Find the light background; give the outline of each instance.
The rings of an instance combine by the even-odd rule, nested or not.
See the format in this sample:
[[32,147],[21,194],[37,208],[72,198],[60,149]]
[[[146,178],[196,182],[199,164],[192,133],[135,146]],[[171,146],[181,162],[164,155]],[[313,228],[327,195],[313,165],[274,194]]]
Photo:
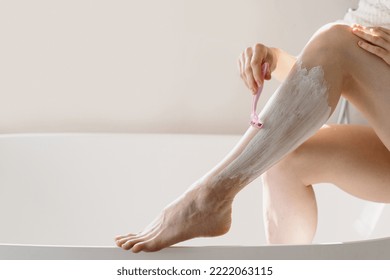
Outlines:
[[[238,76],[237,63],[238,55],[247,47],[259,42],[284,49],[296,56],[313,33],[324,24],[342,18],[349,7],[356,7],[357,0],[336,0],[322,1],[300,0],[295,1],[277,0],[270,1],[260,0],[231,1],[219,0],[208,1],[156,0],[107,1],[77,0],[62,1],[36,0],[0,1],[0,133],[19,132],[143,132],[241,134],[247,129],[252,97]],[[260,109],[279,83],[272,81],[266,84],[259,106]],[[353,113],[354,122],[362,121]]]

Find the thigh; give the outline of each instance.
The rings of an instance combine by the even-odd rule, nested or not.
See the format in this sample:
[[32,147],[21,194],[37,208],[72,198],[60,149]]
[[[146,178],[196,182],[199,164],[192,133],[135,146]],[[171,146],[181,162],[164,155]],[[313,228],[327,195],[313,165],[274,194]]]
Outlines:
[[346,27],[341,33],[345,37],[342,41],[344,42],[343,53],[344,60],[342,64],[345,69],[345,80],[342,91],[342,95],[355,105],[357,109],[363,113],[378,136],[390,151],[390,120],[390,66],[382,59],[360,48],[357,43],[360,39],[351,33],[350,27]]
[[322,128],[313,136],[287,157],[297,175],[302,181],[306,185],[325,182],[333,183],[345,191],[357,197],[367,200],[390,203],[390,153],[376,134],[372,128],[364,126],[344,125],[327,125]]
[[[331,64],[332,68],[327,74],[328,80],[335,81],[339,75],[342,80],[341,84],[330,84],[330,89],[335,88],[340,88],[341,94],[351,102],[357,109],[363,113],[378,136],[390,151],[390,110],[390,66],[382,59],[360,48],[358,45],[359,38],[353,34],[350,27],[346,25],[334,24],[328,24],[315,34],[306,49],[313,56],[325,56],[322,58],[327,64]],[[330,102],[337,103],[338,98],[333,98]]]

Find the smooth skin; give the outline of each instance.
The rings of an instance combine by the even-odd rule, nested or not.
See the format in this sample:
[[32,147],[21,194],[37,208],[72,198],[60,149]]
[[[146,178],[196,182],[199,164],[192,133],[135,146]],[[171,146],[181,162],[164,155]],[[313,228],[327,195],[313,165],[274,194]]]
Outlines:
[[[350,27],[343,25],[332,25],[324,28],[315,34],[302,52],[302,59],[307,67],[323,66],[326,81],[330,84],[328,103],[334,111],[341,94],[356,106],[368,119],[372,127],[334,126],[324,128],[264,174],[264,197],[267,237],[269,243],[306,243],[311,241],[315,231],[316,217],[316,206],[311,184],[322,181],[330,181],[352,194],[366,199],[384,202],[389,202],[390,171],[390,127],[388,123],[390,108],[390,68],[384,59],[357,45],[362,39],[353,33]],[[216,182],[215,177],[236,157],[241,153],[243,148],[257,132],[255,128],[249,128],[247,132],[229,155],[216,167],[192,185],[188,191],[164,209],[158,217],[142,232],[116,237],[116,244],[126,250],[138,251],[155,251],[194,237],[222,235],[229,230],[231,222],[231,205],[236,194],[245,186],[235,181]],[[295,59],[282,50],[270,48],[259,44],[246,50],[239,61],[241,76],[248,87],[253,92],[261,81],[260,68],[262,63],[267,62],[271,65],[265,79],[271,79],[271,74],[283,80],[295,64]],[[324,167],[318,174],[312,169],[314,165]],[[338,164],[329,164],[330,159]],[[368,43],[373,42],[364,39]]]
[[366,115],[372,127],[352,125],[335,125],[325,126],[314,136],[307,141],[291,154],[267,171],[263,176],[263,211],[265,223],[267,241],[271,244],[300,244],[309,243],[314,239],[317,223],[317,208],[315,196],[312,185],[317,183],[328,182],[333,184],[350,194],[365,200],[386,203],[390,203],[390,128],[388,124],[390,104],[390,30],[380,27],[369,28],[358,25],[354,25],[351,31],[356,37],[351,40],[361,48],[350,48],[351,59],[347,60],[351,75],[346,81],[342,94]]

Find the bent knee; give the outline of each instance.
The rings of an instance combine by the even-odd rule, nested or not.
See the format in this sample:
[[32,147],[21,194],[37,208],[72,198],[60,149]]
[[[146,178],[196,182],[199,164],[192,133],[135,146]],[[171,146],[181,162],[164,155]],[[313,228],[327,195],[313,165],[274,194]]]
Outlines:
[[352,32],[351,26],[340,24],[328,24],[321,28],[313,37],[309,42],[309,44],[315,47],[320,48],[325,52],[332,52],[332,53],[336,51],[336,54],[342,53],[347,51],[350,46],[351,42],[359,41]]
[[353,49],[359,50],[357,45],[358,39],[351,31],[352,30],[350,26],[341,24],[336,24],[332,23],[334,24],[329,24],[321,28],[312,38],[306,46],[304,50],[305,55],[308,55],[318,60],[320,64],[327,64],[331,63],[344,64],[346,59],[350,58],[350,54]]
[[337,153],[339,145],[332,135],[333,135],[337,126],[333,125],[325,125],[316,134],[307,140],[296,149],[290,153],[284,158],[264,173],[263,180],[269,185],[275,185],[282,180],[297,180],[306,186],[320,182],[329,168],[328,164],[329,160],[322,160],[326,158],[332,158],[333,153]]
[[277,163],[270,168],[263,174],[262,178],[266,186],[269,186],[274,188],[280,186],[284,186],[285,181],[297,180],[299,175],[298,169],[304,164],[300,161],[304,160],[304,156],[303,158],[298,151],[293,151]]

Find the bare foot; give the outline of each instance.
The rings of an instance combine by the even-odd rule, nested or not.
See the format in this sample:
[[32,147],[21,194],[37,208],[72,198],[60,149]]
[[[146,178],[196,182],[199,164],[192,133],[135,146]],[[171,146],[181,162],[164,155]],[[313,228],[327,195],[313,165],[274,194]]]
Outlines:
[[226,233],[230,229],[231,223],[231,212],[232,198],[221,198],[221,194],[206,188],[199,187],[197,186],[188,191],[164,209],[160,215],[143,231],[137,234],[130,234],[123,236],[119,236],[115,238],[117,246],[121,247],[126,250],[132,249],[133,252],[147,251],[148,252],[160,250],[164,248],[182,241],[197,237],[208,237],[222,235]]

